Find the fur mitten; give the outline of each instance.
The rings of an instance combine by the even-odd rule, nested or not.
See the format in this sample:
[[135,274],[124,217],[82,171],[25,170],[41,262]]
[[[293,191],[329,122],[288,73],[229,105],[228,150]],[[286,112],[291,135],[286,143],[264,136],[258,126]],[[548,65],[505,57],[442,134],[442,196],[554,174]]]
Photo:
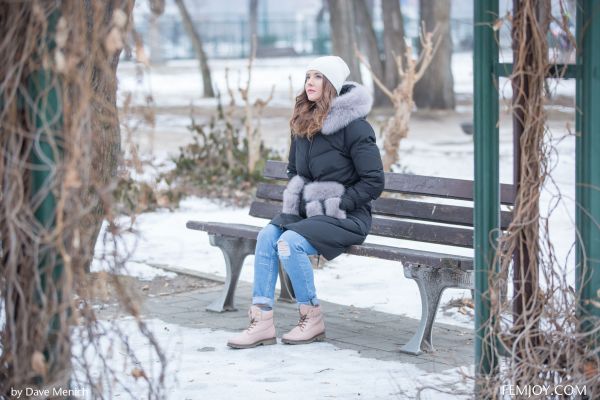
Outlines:
[[326,215],[334,217],[340,219],[346,219],[346,211],[341,209],[340,206],[341,201],[341,197],[332,197],[324,200],[325,212]]
[[301,194],[307,179],[299,175],[296,175],[289,181],[283,193],[283,203],[282,212],[289,214],[299,215],[300,208]]
[[346,219],[346,212],[340,208],[341,198],[345,191],[344,185],[334,181],[320,181],[306,184],[303,191],[303,195],[306,202],[306,213],[307,217],[324,214],[335,218],[342,219]]

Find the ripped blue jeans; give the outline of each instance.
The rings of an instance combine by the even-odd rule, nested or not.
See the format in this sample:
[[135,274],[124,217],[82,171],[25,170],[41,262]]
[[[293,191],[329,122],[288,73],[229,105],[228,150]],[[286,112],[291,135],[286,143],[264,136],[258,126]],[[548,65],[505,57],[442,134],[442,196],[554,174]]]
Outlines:
[[301,235],[291,230],[284,231],[273,224],[269,224],[259,232],[255,251],[253,297],[252,304],[266,304],[273,308],[275,287],[279,271],[279,260],[281,260],[284,269],[290,278],[298,304],[307,304],[315,305],[319,304],[314,283],[314,277],[312,265],[308,256],[318,254],[317,250]]

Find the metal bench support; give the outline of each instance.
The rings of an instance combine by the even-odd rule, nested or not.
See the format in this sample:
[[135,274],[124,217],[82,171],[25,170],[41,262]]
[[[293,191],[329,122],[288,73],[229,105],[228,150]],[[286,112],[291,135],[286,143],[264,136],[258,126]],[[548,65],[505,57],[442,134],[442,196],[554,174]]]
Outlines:
[[231,311],[235,311],[234,300],[235,291],[242,267],[243,262],[247,255],[254,254],[256,244],[256,240],[223,236],[211,234],[209,236],[210,244],[220,248],[223,253],[226,265],[226,279],[223,291],[218,298],[205,308],[209,311],[218,312]]
[[470,289],[473,287],[473,278],[472,271],[463,271],[458,269],[442,268],[435,268],[407,263],[404,267],[404,274],[406,278],[414,279],[418,286],[420,294],[422,307],[422,314],[419,326],[417,331],[409,341],[401,348],[401,352],[417,355],[427,352],[431,352],[435,350],[432,343],[432,330],[433,324],[441,296],[446,287]]
[[277,300],[281,302],[290,303],[295,303],[296,301],[295,296],[291,282],[289,277],[282,266],[280,261],[279,270],[280,288],[281,286],[280,294]]

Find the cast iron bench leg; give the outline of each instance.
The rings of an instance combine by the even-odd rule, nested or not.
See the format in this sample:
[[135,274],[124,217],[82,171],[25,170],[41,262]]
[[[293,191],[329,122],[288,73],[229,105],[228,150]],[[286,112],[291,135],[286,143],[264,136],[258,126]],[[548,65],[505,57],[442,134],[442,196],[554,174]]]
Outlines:
[[209,235],[211,245],[218,247],[222,250],[225,259],[226,267],[226,279],[223,291],[219,297],[205,308],[209,311],[218,312],[231,311],[235,311],[234,300],[235,291],[243,263],[246,256],[254,253],[256,245],[256,240],[240,238],[229,237],[217,235]]
[[291,282],[288,275],[283,268],[280,261],[279,269],[280,287],[281,287],[280,294],[278,298],[278,301],[289,303],[295,303],[295,296]]
[[432,330],[433,324],[441,296],[444,290],[449,287],[471,289],[472,287],[472,271],[455,270],[447,268],[434,268],[412,264],[407,264],[404,268],[405,277],[415,280],[418,286],[420,294],[422,306],[422,314],[418,330],[409,341],[399,351],[415,355],[435,351],[432,342]]

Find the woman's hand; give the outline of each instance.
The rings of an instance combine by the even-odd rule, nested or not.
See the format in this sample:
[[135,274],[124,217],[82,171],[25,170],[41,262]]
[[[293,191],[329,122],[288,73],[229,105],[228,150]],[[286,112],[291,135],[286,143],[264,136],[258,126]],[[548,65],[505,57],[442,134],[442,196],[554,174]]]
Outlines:
[[334,198],[329,198],[324,201],[325,214],[339,219],[346,219],[346,211],[340,208],[341,198],[339,197],[332,197]]
[[301,198],[302,191],[307,179],[299,175],[296,175],[289,181],[283,193],[283,203],[282,212],[289,214],[298,215],[300,214]]
[[346,212],[340,208],[341,197],[332,197],[322,200],[315,200],[311,201],[306,204],[306,212],[307,218],[318,215],[325,215],[336,218],[341,219],[346,219]]

